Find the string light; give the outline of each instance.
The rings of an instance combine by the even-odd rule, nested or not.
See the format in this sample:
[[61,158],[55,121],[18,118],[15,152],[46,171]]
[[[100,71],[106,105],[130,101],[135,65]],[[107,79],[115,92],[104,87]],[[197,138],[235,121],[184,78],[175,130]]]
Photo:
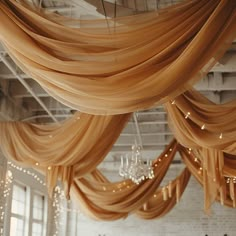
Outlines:
[[[185,119],[188,119],[191,114],[189,111],[186,113],[186,115],[184,116]],[[206,129],[206,124],[205,123],[204,124],[202,124],[202,126],[201,126],[201,130],[205,130]],[[223,133],[220,133],[220,135],[219,135],[219,139],[222,139],[223,138]],[[173,102],[172,104],[174,104]],[[174,102],[174,101],[173,101]]]
[[231,177],[227,177],[226,182],[228,184],[232,181],[234,183],[236,183],[236,177],[232,176]]
[[[4,221],[5,211],[6,208],[7,210],[7,203],[6,199],[9,195],[11,191],[11,186],[13,178],[12,172],[9,170],[7,170],[5,178],[5,182],[4,180],[1,180],[0,185],[0,189],[3,194],[3,201],[1,202],[0,209],[0,217],[1,221]],[[1,236],[3,236],[4,235],[3,228],[1,228],[0,235]]]
[[74,120],[74,122],[78,122],[76,121],[80,120],[80,116],[77,116]]
[[[12,168],[24,173],[25,174],[26,174],[32,177],[37,181],[44,186],[46,186],[46,184],[35,172],[28,170],[27,170],[23,168],[18,166],[12,162],[10,161],[9,160],[7,164]],[[40,164],[36,162],[35,165],[39,165]]]
[[62,202],[65,201],[65,197],[64,190],[63,192],[59,186],[56,186],[54,190],[53,199],[53,205],[52,203],[54,210],[54,216],[53,216],[55,224],[55,231],[53,235],[56,236],[58,236],[58,233],[61,226],[62,225],[60,217],[61,215],[62,217],[66,214],[63,214],[65,210],[66,209],[62,207]]
[[190,112],[189,112],[188,111],[185,117],[186,120],[191,114]]
[[175,100],[174,99],[171,103],[173,106],[175,104]]

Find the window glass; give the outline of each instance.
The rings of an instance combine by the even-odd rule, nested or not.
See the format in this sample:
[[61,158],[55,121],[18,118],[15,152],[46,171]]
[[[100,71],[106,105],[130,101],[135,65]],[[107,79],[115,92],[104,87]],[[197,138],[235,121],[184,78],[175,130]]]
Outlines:
[[10,236],[24,236],[24,220],[22,219],[20,219],[16,217],[11,217],[10,226]]
[[12,207],[11,212],[17,214],[25,216],[23,215],[25,215],[26,197],[26,188],[22,186],[17,185],[13,185],[12,205]]
[[8,236],[44,236],[46,232],[45,216],[45,203],[46,199],[43,195],[39,193],[34,191],[33,189],[28,186],[24,186],[17,183],[13,183],[12,189],[12,193],[11,212],[9,229],[10,235]]
[[32,228],[32,236],[42,236],[43,229],[43,225],[40,223],[33,223]]
[[44,196],[38,194],[34,194],[33,205],[33,219],[41,220],[41,221],[43,220],[44,204]]

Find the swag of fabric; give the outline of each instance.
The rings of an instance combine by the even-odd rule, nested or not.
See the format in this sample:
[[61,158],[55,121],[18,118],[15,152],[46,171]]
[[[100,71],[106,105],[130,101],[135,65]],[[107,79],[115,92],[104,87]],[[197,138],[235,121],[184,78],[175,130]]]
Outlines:
[[[226,198],[225,175],[224,169],[227,168],[229,171],[229,176],[233,177],[233,173],[231,169],[235,168],[233,160],[236,160],[236,144],[235,140],[236,134],[236,125],[235,121],[236,113],[236,100],[223,104],[216,104],[210,101],[195,90],[190,90],[176,97],[174,101],[166,103],[165,106],[168,116],[169,124],[178,142],[190,150],[200,163],[202,178],[200,181],[204,188],[205,210],[209,214],[211,205],[217,199],[220,192],[221,196],[221,203],[224,204]],[[231,156],[231,162],[225,161],[227,156]],[[194,171],[194,175],[200,170]],[[234,207],[235,204],[229,204]]]
[[[236,165],[236,156],[226,154],[220,151],[216,155],[215,150],[208,151],[207,149],[203,150],[200,149],[194,152],[188,152],[185,148],[181,148],[180,151],[182,158],[188,169],[191,173],[204,188],[205,208],[206,212],[210,214],[210,206],[213,201],[217,200],[223,205],[236,208],[236,187],[233,181],[233,177],[235,176],[235,168],[231,168]],[[229,177],[232,177],[229,183],[225,180]],[[208,169],[207,168],[209,164],[213,165]],[[203,162],[208,162],[207,164]]]
[[[145,218],[150,218],[159,216],[175,205],[173,200],[161,204],[162,208],[156,208],[152,197],[167,169],[167,164],[163,170],[153,181],[147,181],[139,188],[134,187],[136,194],[131,202],[119,211],[116,205],[105,204],[102,200],[100,205],[94,204],[94,199],[100,195],[91,191],[91,184],[84,175],[93,172],[111,148],[121,131],[130,115],[116,115],[147,108],[172,100],[187,89],[210,69],[234,39],[236,30],[236,2],[232,0],[195,0],[186,2],[162,11],[150,13],[139,16],[126,17],[113,20],[95,20],[89,21],[73,20],[39,11],[25,1],[3,0],[0,4],[0,39],[6,47],[9,53],[20,67],[34,79],[56,99],[71,107],[94,115],[81,114],[78,120],[78,114],[60,126],[55,125],[47,126],[16,122],[0,123],[1,138],[0,143],[4,153],[7,157],[27,165],[34,166],[47,173],[48,185],[51,193],[59,177],[64,183],[68,198],[71,186],[76,197],[82,201],[95,218],[106,219],[110,217],[112,219],[126,216],[128,211],[137,211],[139,215]],[[203,135],[206,148],[221,149],[234,155],[235,143],[233,139],[235,127],[224,123],[228,119],[213,121],[213,125],[207,123],[207,117],[212,118],[211,112],[216,106],[200,99],[199,103],[194,102],[191,92],[180,96],[178,106],[175,111],[175,116],[182,116],[187,111],[185,105],[192,105],[197,109],[203,107],[206,119],[207,130]],[[184,129],[179,131],[177,137],[183,145],[197,147],[203,144],[199,135],[185,122]],[[216,143],[211,141],[215,136],[217,126],[221,127],[226,139]],[[179,179],[176,183],[176,199],[180,198],[180,181],[184,190],[187,181],[181,182]],[[232,118],[230,111],[236,111],[226,105],[225,113]],[[71,28],[65,24],[80,23],[80,28]],[[139,199],[139,194],[148,194],[135,205],[135,200]],[[194,121],[199,129],[202,121],[198,117]],[[182,133],[187,129],[192,135],[188,138]],[[101,181],[105,181],[101,175],[95,174]],[[214,193],[218,191],[220,184],[215,187]],[[160,189],[156,195],[160,201]],[[123,201],[114,199],[126,204],[124,195]],[[162,194],[166,197],[166,187]],[[95,114],[104,114],[108,116],[99,116]],[[147,214],[147,209],[150,209],[151,214]],[[216,197],[211,195],[210,201]],[[226,169],[230,171],[229,164]],[[205,167],[209,166],[205,161]],[[182,108],[178,107],[182,103]]]
[[[236,36],[236,0],[192,0],[155,12],[115,19],[91,20],[86,21],[71,19],[48,13],[31,5],[25,0],[2,0],[0,4],[0,39],[16,62],[21,68],[41,85],[48,93],[61,102],[75,109],[91,114],[122,114],[152,107],[170,100],[188,89],[195,82],[203,77],[221,56]],[[68,27],[72,24],[81,26],[76,28]]]
[[94,171],[85,177],[78,179],[76,177],[72,187],[72,198],[76,199],[81,209],[89,216],[97,220],[104,220],[108,221],[115,220],[125,217],[133,213],[144,219],[151,219],[160,217],[168,213],[179,201],[189,181],[190,173],[187,169],[184,169],[181,174],[171,181],[165,186],[159,187],[168,170],[170,165],[178,150],[179,146],[176,141],[172,141],[154,162],[153,164],[155,175],[154,179],[144,181],[139,185],[137,185],[130,180],[126,180],[118,182],[112,183],[108,180],[97,170]]
[[47,182],[50,195],[52,195],[52,192],[59,178],[64,183],[64,187],[67,197],[69,198],[70,187],[75,175],[78,178],[94,170],[99,163],[105,158],[120,134],[130,116],[129,114],[112,116],[95,116],[77,112],[73,117],[67,120],[63,124],[42,125],[20,122],[0,122],[0,145],[4,155],[8,158],[17,162],[22,165],[36,168],[47,174]]
[[164,104],[164,106],[168,115],[169,122],[169,126],[174,134],[179,143],[188,148],[197,148],[202,147],[212,149],[220,150],[230,154],[236,155],[236,144],[235,140],[236,134],[236,124],[235,120],[236,116],[236,100],[222,104],[216,104],[212,102],[195,90],[190,90],[176,97],[174,101]]

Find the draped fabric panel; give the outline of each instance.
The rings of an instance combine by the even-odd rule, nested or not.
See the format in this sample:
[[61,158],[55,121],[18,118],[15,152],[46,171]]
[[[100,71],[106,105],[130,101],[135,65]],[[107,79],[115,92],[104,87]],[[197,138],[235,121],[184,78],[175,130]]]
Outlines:
[[[224,180],[225,182],[223,175],[224,159],[224,155],[222,151],[214,149],[203,148],[199,148],[198,150],[192,152],[198,157],[202,164],[203,183],[204,191],[205,206],[204,207],[206,211],[209,211],[211,205],[216,199],[218,193],[223,186]],[[226,189],[221,189],[224,190]]]
[[[56,99],[71,107],[90,114],[121,114],[152,107],[168,101],[181,93],[202,77],[223,53],[233,40],[236,34],[236,2],[232,0],[195,0],[182,3],[159,12],[148,13],[141,15],[114,19],[83,21],[64,18],[36,9],[25,1],[3,0],[0,4],[0,39],[19,66],[35,80]],[[68,27],[73,24],[80,27]]]
[[0,141],[0,145],[4,155],[9,158],[25,165],[38,168],[47,172],[48,184],[51,192],[57,181],[58,177],[65,183],[71,183],[74,173],[78,178],[94,170],[99,163],[103,160],[112,147],[114,143],[119,136],[130,116],[129,114],[112,116],[94,116],[77,112],[73,117],[67,120],[62,124],[42,125],[19,122],[0,122],[0,129],[1,136]]
[[214,104],[198,92],[193,90],[190,90],[177,97],[174,101],[164,104],[165,107],[168,114],[169,124],[177,140],[184,146],[192,148],[202,147],[215,149],[236,155],[236,144],[235,140],[236,134],[236,124],[235,120],[236,114],[236,100],[223,104]]
[[[189,181],[191,175],[187,168],[185,168],[182,172],[180,176],[178,176],[175,180],[171,181],[171,185],[170,184],[164,188],[159,188],[155,193],[151,199],[150,197],[146,204],[146,207],[140,208],[137,212],[136,210],[135,214],[144,219],[150,220],[151,219],[159,218],[165,216],[179,201]],[[167,199],[164,199],[163,194],[163,189],[164,189],[167,188],[168,192],[168,194]],[[169,191],[170,185],[171,189]]]
[[125,217],[130,213],[136,213],[141,217],[147,219],[163,216],[178,202],[188,182],[190,175],[187,169],[169,185],[158,189],[179,146],[173,141],[154,164],[155,178],[136,185],[130,181],[111,183],[95,168],[101,162],[112,147],[130,116],[129,112],[152,107],[164,103],[172,122],[176,138],[184,146],[194,149],[194,155],[198,156],[196,164],[186,150],[181,148],[182,157],[190,171],[205,188],[205,207],[207,211],[215,198],[228,206],[236,206],[234,181],[226,184],[226,176],[235,176],[236,161],[235,154],[236,146],[235,101],[221,105],[214,104],[193,90],[182,93],[191,87],[193,83],[203,77],[221,56],[236,36],[236,0],[197,0],[187,1],[167,9],[141,15],[114,19],[82,21],[59,16],[36,8],[24,0],[1,0],[0,5],[0,39],[18,66],[31,76],[51,95],[61,102],[71,107],[87,113],[77,113],[61,125],[41,125],[19,122],[0,122],[0,146],[7,157],[25,165],[34,167],[46,173],[50,195],[59,178],[63,182],[67,198],[71,188],[74,196],[91,216],[97,219],[113,220]]
[[[187,167],[191,173],[206,190],[207,191],[204,195],[206,204],[205,205],[205,209],[208,214],[210,211],[209,206],[212,202],[212,197],[214,196],[214,200],[220,201],[222,205],[225,205],[231,207],[236,207],[235,196],[236,187],[234,183],[232,182],[227,182],[227,177],[234,177],[234,171],[231,172],[229,167],[226,165],[226,161],[224,167],[222,171],[222,178],[216,179],[216,181],[214,181],[214,177],[211,172],[206,173],[205,174],[202,166],[203,166],[202,160],[198,158],[198,161],[196,161],[196,156],[199,157],[201,156],[197,155],[193,152],[189,152],[184,148],[180,148],[180,152],[183,160]],[[211,183],[215,182],[213,185],[209,184],[210,179],[211,177]],[[201,155],[202,159],[207,158],[207,156],[202,156]],[[210,193],[210,196],[207,196],[206,193]],[[236,156],[234,156],[234,161],[236,160]],[[215,156],[209,156],[209,158],[213,157]],[[218,188],[215,188],[217,184]],[[227,170],[229,171],[225,171],[225,169]]]
[[[123,181],[120,183],[116,183],[112,185],[104,179],[101,184],[97,183],[98,181],[98,175],[92,175],[93,179],[86,178],[75,180],[75,183],[83,193],[87,196],[88,200],[108,211],[123,212],[132,212],[138,208],[154,193],[161,182],[167,171],[176,153],[178,144],[174,140],[163,152],[156,161],[153,165],[155,177],[153,179],[144,181],[138,185],[129,181],[124,185]],[[107,197],[104,196],[104,187],[107,191],[106,192]],[[164,154],[168,154],[167,158]],[[119,195],[119,190],[121,192]]]
[[[102,175],[102,173],[97,170],[93,171],[90,175],[79,179],[75,179],[74,183],[72,186],[72,197],[77,200],[79,199],[80,208],[90,216],[97,220],[116,220],[127,216],[131,213],[135,213],[140,217],[146,219],[151,219],[163,216],[169,212],[176,204],[179,200],[189,180],[190,176],[189,170],[185,169],[180,176],[179,176],[168,185],[163,188],[159,188],[161,181],[164,177],[175,155],[179,145],[175,142],[172,142],[156,160],[153,164],[155,175],[154,179],[146,180],[139,185],[137,185],[130,180],[126,180],[118,182],[112,183]],[[163,189],[168,190],[168,198],[164,197]]]
[[198,92],[190,90],[177,97],[174,101],[166,103],[165,107],[168,114],[170,127],[171,127],[177,140],[184,146],[189,148],[201,162],[202,181],[204,189],[205,211],[209,214],[211,204],[216,200],[220,191],[222,196],[226,194],[225,181],[223,175],[223,170],[229,166],[227,162],[225,164],[225,154],[235,158],[236,152],[236,144],[235,140],[236,134],[236,125],[235,121],[236,113],[236,100],[223,104],[214,104]]

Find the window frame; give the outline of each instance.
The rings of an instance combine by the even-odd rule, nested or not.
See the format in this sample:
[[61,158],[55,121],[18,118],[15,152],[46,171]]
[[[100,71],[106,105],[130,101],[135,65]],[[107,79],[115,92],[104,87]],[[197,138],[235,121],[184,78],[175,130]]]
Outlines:
[[[43,228],[42,232],[42,236],[46,236],[48,231],[48,226],[47,219],[49,218],[48,197],[46,187],[39,183],[36,179],[31,176],[27,175],[26,172],[23,172],[9,166],[8,165],[8,169],[13,173],[13,177],[11,187],[10,193],[6,200],[7,202],[7,207],[5,210],[5,215],[3,231],[5,235],[10,235],[11,216],[12,217],[16,217],[14,216],[18,214],[12,213],[12,204],[13,190],[13,186],[16,185],[24,187],[26,190],[26,203],[25,216],[22,218],[25,218],[24,226],[25,228],[24,232],[24,236],[32,236],[33,224],[34,223],[42,223]],[[34,194],[36,194],[40,195],[44,197],[43,210],[43,220],[39,222],[35,219],[33,219],[33,202]],[[35,172],[40,178],[40,174],[35,171],[30,169],[30,172]]]

